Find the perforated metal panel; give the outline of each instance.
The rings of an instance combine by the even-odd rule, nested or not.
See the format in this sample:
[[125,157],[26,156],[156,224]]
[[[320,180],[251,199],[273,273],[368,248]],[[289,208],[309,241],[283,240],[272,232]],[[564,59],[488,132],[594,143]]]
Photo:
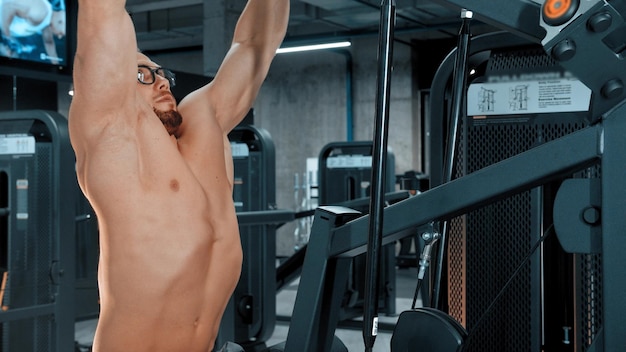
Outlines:
[[[53,251],[52,220],[54,213],[50,211],[52,204],[50,194],[52,176],[50,172],[52,159],[51,147],[49,143],[38,143],[36,151],[36,157],[24,159],[19,167],[16,161],[13,166],[14,178],[9,177],[8,182],[9,191],[13,193],[16,183],[28,181],[28,186],[23,190],[25,197],[21,200],[27,204],[28,218],[24,220],[17,220],[15,226],[19,235],[7,237],[10,260],[7,265],[9,272],[3,304],[9,309],[16,309],[52,303],[54,298],[53,286],[50,280],[50,265]],[[53,343],[52,339],[54,326],[52,316],[47,317],[37,317],[20,321],[5,323],[2,330],[3,334],[0,338],[5,351],[49,351]],[[19,209],[21,205],[13,205],[13,209]]]
[[[53,254],[58,252],[59,239],[55,238],[52,227],[54,222],[52,218],[54,216],[52,194],[49,190],[53,188],[53,177],[49,171],[53,169],[52,143],[38,143],[36,152],[38,156],[34,175],[37,179],[38,187],[33,189],[31,196],[31,204],[36,205],[36,220],[33,227],[32,238],[33,249],[36,253],[34,262],[36,272],[35,279],[36,284],[34,305],[38,305],[52,303],[54,299],[55,289],[51,280],[50,265],[54,260]],[[34,318],[34,351],[49,351],[54,344],[53,340],[55,327],[53,315]]]
[[[478,326],[478,322],[539,236],[536,204],[539,196],[538,191],[529,191],[503,200],[451,221],[450,234],[450,313],[471,331],[474,351],[536,351],[537,347],[540,320],[537,309],[540,291],[538,253],[530,262],[526,263],[507,291]],[[467,126],[467,137],[460,149],[468,149],[463,165],[464,170],[457,169],[457,176],[477,170],[525,150],[531,146],[537,131],[533,126],[491,124],[480,126]]]
[[[584,351],[591,343],[601,323],[599,315],[601,307],[600,258],[595,255],[570,255],[563,252],[557,241],[546,241],[542,249],[533,254],[528,262],[523,260],[531,248],[550,227],[552,215],[552,199],[560,181],[555,181],[545,186],[512,196],[452,220],[449,225],[448,270],[448,309],[450,314],[467,328],[471,336],[468,351]],[[553,113],[467,118],[461,124],[460,140],[456,151],[454,177],[459,177],[585,127],[589,119],[586,113]],[[485,75],[515,79],[523,75],[534,75],[561,70],[540,48],[532,47],[528,49],[495,51],[491,53]],[[556,282],[545,272],[545,263],[554,266],[562,265],[574,268],[562,273],[566,285]],[[546,289],[555,289],[565,296],[563,305],[552,308],[544,293]],[[570,177],[597,177],[599,170],[593,169]],[[571,323],[570,343],[565,345],[563,332]],[[496,301],[496,297],[510,278],[511,284]],[[517,275],[513,275],[519,263],[524,263]],[[567,317],[561,320],[560,313]]]

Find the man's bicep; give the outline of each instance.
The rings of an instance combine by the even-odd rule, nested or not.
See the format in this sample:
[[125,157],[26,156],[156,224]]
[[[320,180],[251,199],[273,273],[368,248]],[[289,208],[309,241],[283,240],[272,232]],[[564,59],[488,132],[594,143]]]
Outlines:
[[216,118],[225,131],[229,131],[237,125],[246,115],[257,97],[259,90],[266,76],[272,58],[266,58],[251,48],[240,45],[232,48],[225,58],[215,78],[207,88],[207,92],[214,107]]

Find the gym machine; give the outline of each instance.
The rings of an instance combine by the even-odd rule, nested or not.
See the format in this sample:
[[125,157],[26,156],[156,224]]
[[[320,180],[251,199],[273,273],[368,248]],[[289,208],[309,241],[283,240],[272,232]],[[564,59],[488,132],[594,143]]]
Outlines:
[[259,351],[266,348],[265,343],[271,336],[275,328],[276,318],[276,229],[283,224],[294,219],[294,212],[276,209],[275,198],[275,153],[273,141],[266,130],[250,125],[240,125],[229,133],[234,166],[234,183],[233,198],[237,215],[242,245],[244,261],[240,279],[227,306],[220,325],[216,346],[220,346],[229,341],[235,342],[249,351]]
[[[606,170],[616,170],[606,166],[614,152],[607,149],[606,136],[613,135],[623,101],[624,64],[623,59],[625,2],[619,1],[549,1],[519,2],[505,6],[520,6],[525,8],[511,17],[503,12],[504,4],[479,1],[471,3],[478,16],[486,14],[488,21],[503,28],[510,29],[514,34],[541,45],[548,56],[586,85],[592,93],[589,115],[588,128],[595,128],[597,124],[603,124],[602,161],[577,173],[585,176],[563,181],[556,193],[553,214],[554,227],[559,243],[567,253],[572,253],[582,258],[584,282],[583,305],[576,305],[576,314],[583,315],[581,333],[574,336],[575,331],[560,332],[564,342],[577,337],[580,350],[618,350],[623,343],[618,342],[619,331],[624,331],[623,311],[615,315],[615,310],[624,309],[617,296],[624,288],[618,282],[616,270],[621,266],[618,247],[624,243],[617,233],[607,232],[608,228],[619,232],[618,219],[610,216],[619,214],[621,205],[615,204],[608,208],[604,200],[607,194],[613,191],[619,192],[620,184],[609,182],[611,175],[605,175]],[[527,45],[518,39],[510,38],[510,45]],[[462,7],[463,1],[444,1]],[[614,140],[611,147],[619,149],[622,144]],[[578,187],[586,191],[573,191]],[[525,35],[531,32],[539,35]],[[549,184],[549,179],[542,183]]]
[[[581,351],[598,326],[600,294],[597,254],[565,253],[555,236],[552,225],[556,222],[553,205],[556,192],[572,179],[598,178],[598,166],[568,176],[565,180],[557,179],[449,220],[448,243],[446,248],[443,273],[445,285],[441,288],[439,309],[447,312],[472,331],[472,341],[466,345],[467,351],[538,350],[540,345],[547,351]],[[468,114],[462,117],[454,173],[459,177],[536,146],[588,126],[593,118],[588,111],[591,93],[581,82],[573,78],[543,50],[542,46],[506,32],[499,32],[472,38],[469,59],[476,70],[467,89]],[[443,94],[452,74],[454,57],[450,54],[440,66],[431,89],[431,139],[441,141],[449,95]],[[543,248],[526,257],[530,248],[540,240]],[[518,102],[511,106],[510,99]]]
[[[619,172],[610,169],[621,169],[620,162],[625,158],[623,141],[607,141],[607,135],[615,137],[626,132],[626,123],[613,118],[598,124],[545,144],[390,206],[384,209],[383,246],[408,235],[402,231],[439,219],[452,218],[512,194],[532,188],[554,178],[569,174],[597,163],[601,163],[603,172],[602,210],[603,238],[609,237],[615,245],[621,244],[606,232],[607,227],[618,234],[622,231],[615,224],[625,221],[618,216],[624,207],[616,193],[624,195],[626,190],[619,179]],[[327,276],[328,267],[351,257],[365,252],[367,243],[362,234],[367,228],[368,218],[348,208],[320,207],[316,212],[307,253],[302,271],[303,280],[300,282],[287,342],[287,350],[316,351],[313,347],[328,341],[328,336],[336,327],[336,318],[333,314],[340,300],[332,290],[340,279],[336,273],[331,277]],[[605,295],[612,288],[623,284],[618,276],[612,283],[604,283]],[[610,310],[624,310],[624,302],[617,302]],[[604,263],[606,269],[606,246],[603,240]],[[619,256],[611,259],[614,263],[624,259]],[[617,150],[609,151],[608,144]],[[625,107],[615,111],[624,113]],[[324,321],[323,326],[318,326],[318,321]],[[600,150],[603,140],[605,148]],[[536,165],[532,169],[527,165]],[[603,276],[606,281],[606,270]],[[611,190],[606,190],[608,184]]]
[[75,174],[74,155],[69,142],[66,119],[57,113],[40,111],[0,112],[0,207],[0,266],[2,270],[0,325],[0,350],[5,351],[74,351],[75,296],[76,218],[75,201],[79,192]]
[[[369,199],[370,195],[372,166],[373,143],[368,141],[358,141],[354,142],[336,142],[325,145],[318,156],[319,168],[319,205],[335,205],[348,202],[356,199],[363,198]],[[364,274],[366,261],[365,254],[354,258],[350,271],[346,295],[345,304],[341,307],[340,322],[363,315]],[[396,312],[395,291],[395,245],[386,246],[383,250],[380,274],[381,278],[379,307],[378,312],[393,316]],[[385,194],[389,194],[395,191],[395,163],[393,151],[387,150],[388,163],[385,172],[387,181],[384,187]],[[367,212],[367,207],[363,207],[362,212]]]

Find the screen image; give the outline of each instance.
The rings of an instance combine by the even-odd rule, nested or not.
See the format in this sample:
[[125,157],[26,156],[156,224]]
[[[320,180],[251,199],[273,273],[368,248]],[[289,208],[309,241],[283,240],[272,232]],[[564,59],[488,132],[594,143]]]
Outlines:
[[67,43],[67,24],[65,0],[0,0],[0,57],[35,62],[57,66],[66,66],[68,58]]

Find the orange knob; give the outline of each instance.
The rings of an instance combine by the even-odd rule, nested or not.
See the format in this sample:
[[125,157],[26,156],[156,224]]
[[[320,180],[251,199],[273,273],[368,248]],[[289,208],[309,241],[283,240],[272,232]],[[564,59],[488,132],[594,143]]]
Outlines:
[[571,19],[576,12],[578,8],[579,2],[578,0],[546,0],[543,5],[542,8],[543,19],[547,24],[555,26],[560,25],[566,22]]

